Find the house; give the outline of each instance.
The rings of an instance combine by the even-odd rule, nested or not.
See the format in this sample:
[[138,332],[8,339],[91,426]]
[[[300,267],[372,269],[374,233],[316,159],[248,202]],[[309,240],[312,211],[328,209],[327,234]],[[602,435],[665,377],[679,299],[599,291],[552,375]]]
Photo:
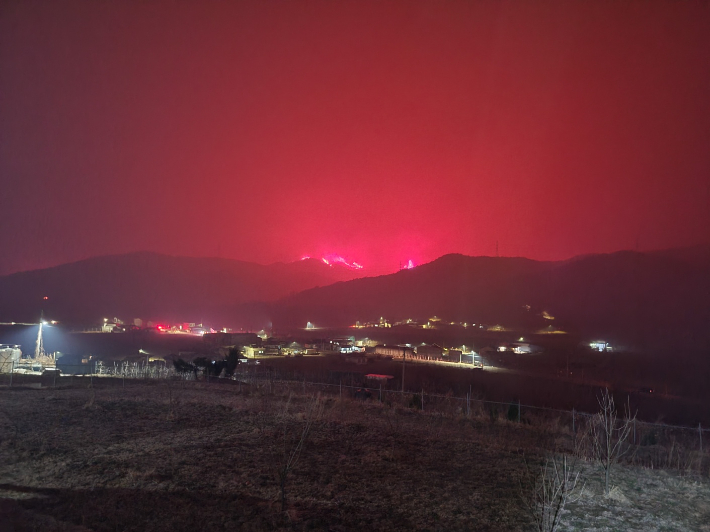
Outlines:
[[264,348],[257,346],[244,346],[241,350],[243,355],[247,358],[255,358],[264,355]]
[[435,344],[429,345],[424,344],[416,347],[416,353],[418,358],[424,360],[441,360],[443,357],[443,349],[439,346]]

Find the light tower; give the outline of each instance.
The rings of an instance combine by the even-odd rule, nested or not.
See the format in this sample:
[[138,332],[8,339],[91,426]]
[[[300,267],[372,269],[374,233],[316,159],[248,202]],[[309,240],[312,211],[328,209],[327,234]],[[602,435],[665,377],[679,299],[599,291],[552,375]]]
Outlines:
[[43,314],[42,310],[39,322],[38,333],[35,350],[35,354],[34,358],[37,360],[41,358],[45,354],[43,344],[43,336],[42,336],[44,321]]

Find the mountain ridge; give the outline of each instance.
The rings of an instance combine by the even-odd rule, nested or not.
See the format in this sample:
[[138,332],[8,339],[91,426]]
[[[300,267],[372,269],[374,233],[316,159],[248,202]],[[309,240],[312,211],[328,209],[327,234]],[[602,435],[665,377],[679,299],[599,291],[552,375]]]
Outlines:
[[[414,269],[374,278],[365,278],[305,291],[283,299],[269,308],[274,324],[285,328],[294,327],[306,320],[328,327],[375,320],[382,315],[394,320],[411,319],[421,320],[436,315],[446,320],[474,323],[499,324],[516,327],[539,328],[552,324],[588,335],[601,335],[634,345],[661,342],[665,345],[704,345],[710,338],[706,325],[710,320],[710,261],[681,249],[654,253],[628,251],[589,255],[563,261],[538,261],[517,257],[473,257],[457,254],[446,255]],[[554,321],[541,318],[543,310],[556,317]]]
[[33,321],[39,318],[40,309],[55,320],[81,322],[101,320],[101,316],[119,316],[125,319],[139,318],[184,321],[199,321],[214,308],[257,301],[271,301],[303,289],[357,277],[364,272],[338,265],[328,266],[315,259],[265,265],[231,259],[204,257],[183,257],[143,251],[132,253],[100,256],[48,268],[15,273],[0,277],[0,321]]

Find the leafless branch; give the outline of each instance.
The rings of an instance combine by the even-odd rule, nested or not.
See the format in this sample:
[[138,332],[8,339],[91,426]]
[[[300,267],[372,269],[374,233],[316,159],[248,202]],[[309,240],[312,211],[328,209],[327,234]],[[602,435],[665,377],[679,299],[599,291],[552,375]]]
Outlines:
[[524,484],[520,482],[523,489],[523,500],[533,518],[536,528],[540,532],[554,532],[558,529],[565,506],[578,500],[581,494],[582,489],[578,487],[580,479],[580,471],[576,470],[575,462],[569,465],[567,455],[562,455],[561,459],[551,455],[537,470],[532,472],[526,461],[527,476]]
[[636,418],[636,413],[632,418],[629,404],[625,405],[624,418],[619,418],[613,397],[606,388],[598,399],[600,410],[594,417],[592,421],[592,438],[594,458],[600,463],[603,469],[605,479],[604,486],[605,494],[609,495],[610,487],[610,475],[611,467],[619,461],[628,451],[630,447],[626,443]]

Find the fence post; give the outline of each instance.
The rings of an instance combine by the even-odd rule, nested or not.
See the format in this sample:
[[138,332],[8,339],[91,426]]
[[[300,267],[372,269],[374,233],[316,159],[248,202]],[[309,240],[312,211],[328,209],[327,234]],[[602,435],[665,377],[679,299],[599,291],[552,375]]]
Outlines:
[[9,386],[12,387],[13,376],[14,370],[14,361],[15,360],[11,361],[11,365],[10,380]]
[[636,420],[634,417],[633,422],[633,442],[635,446],[636,444],[636,439],[637,441],[636,432]]
[[702,429],[701,424],[699,421],[698,428],[699,433],[700,449],[701,454],[703,450],[702,433]]
[[572,426],[573,434],[576,434],[575,417],[575,410],[573,407],[572,412]]
[[521,407],[520,400],[518,400],[518,404],[517,421],[519,424],[521,420]]

